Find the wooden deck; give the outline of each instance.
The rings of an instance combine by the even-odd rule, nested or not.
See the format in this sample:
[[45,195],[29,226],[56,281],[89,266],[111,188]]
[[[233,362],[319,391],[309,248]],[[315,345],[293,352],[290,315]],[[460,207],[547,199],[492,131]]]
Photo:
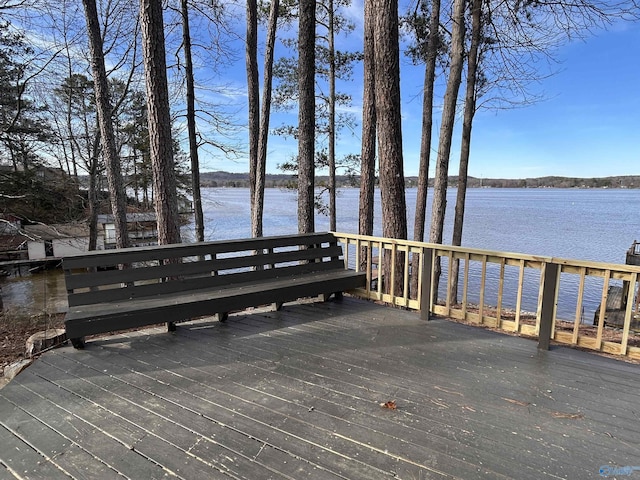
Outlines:
[[[0,392],[0,479],[15,478],[49,479],[176,478],[313,479],[537,478],[599,478],[599,466],[640,466],[640,366],[562,347],[539,352],[534,341],[440,320],[421,321],[418,314],[347,298],[340,302],[288,305],[282,311],[233,314],[226,323],[205,320],[181,325],[174,334],[155,329],[114,336],[89,343],[84,352],[65,347],[44,354]],[[394,399],[396,410],[380,405]]]

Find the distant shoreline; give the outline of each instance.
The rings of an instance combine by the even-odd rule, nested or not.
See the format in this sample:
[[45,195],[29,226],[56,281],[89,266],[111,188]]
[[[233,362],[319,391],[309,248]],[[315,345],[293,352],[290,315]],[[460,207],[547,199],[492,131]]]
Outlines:
[[[630,175],[628,176],[616,176],[596,178],[584,178],[551,176],[535,178],[515,179],[508,179],[468,177],[467,188],[564,188],[587,189],[640,189],[640,175]],[[200,183],[202,187],[250,188],[249,173],[234,173],[222,171],[200,172]],[[295,185],[295,176],[287,174],[266,174],[265,188],[284,188]],[[350,176],[338,175],[336,179],[337,188],[359,187],[360,176]],[[405,179],[406,188],[418,187],[418,177],[408,175]],[[328,176],[317,176],[316,186],[328,185]],[[452,187],[457,187],[458,181],[458,176],[450,176],[447,183]],[[433,187],[433,179],[429,179],[429,188]]]

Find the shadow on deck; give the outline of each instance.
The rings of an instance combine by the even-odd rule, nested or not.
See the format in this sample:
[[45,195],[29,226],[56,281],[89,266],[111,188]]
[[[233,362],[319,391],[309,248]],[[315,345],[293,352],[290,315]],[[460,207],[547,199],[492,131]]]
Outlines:
[[[500,478],[598,478],[600,466],[640,466],[640,424],[637,413],[640,390],[638,366],[567,348],[538,351],[534,341],[440,320],[422,322],[417,314],[346,297],[340,302],[289,305],[279,312],[246,312],[232,316],[227,323],[200,321],[181,325],[170,335],[156,328],[92,341],[83,352],[67,347],[48,352],[0,392],[0,479],[11,478],[234,478],[345,479]],[[394,399],[397,409],[382,408],[381,404]]]

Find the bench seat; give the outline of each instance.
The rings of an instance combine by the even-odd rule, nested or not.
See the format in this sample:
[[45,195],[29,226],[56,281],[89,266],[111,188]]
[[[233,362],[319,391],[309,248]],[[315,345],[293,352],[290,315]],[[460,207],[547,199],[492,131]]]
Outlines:
[[345,269],[341,248],[332,234],[322,233],[178,245],[149,247],[97,252],[68,257],[63,260],[70,307],[65,319],[66,333],[76,347],[83,347],[84,336],[166,322],[170,330],[174,328],[174,323],[202,316],[218,314],[220,320],[226,320],[228,313],[251,307],[273,304],[279,309],[283,303],[306,297],[322,296],[325,300],[332,295],[340,296],[342,292],[365,286],[366,274]]
[[205,289],[133,299],[110,303],[100,303],[76,307],[67,314],[65,322],[68,338],[101,333],[104,328],[103,323],[105,319],[110,320],[110,328],[117,330],[170,321],[174,322],[216,313],[224,315],[228,312],[245,309],[247,305],[255,306],[294,301],[300,298],[322,295],[326,296],[354,288],[354,279],[360,278],[352,271],[344,270],[340,272],[334,271],[247,282],[214,289]]

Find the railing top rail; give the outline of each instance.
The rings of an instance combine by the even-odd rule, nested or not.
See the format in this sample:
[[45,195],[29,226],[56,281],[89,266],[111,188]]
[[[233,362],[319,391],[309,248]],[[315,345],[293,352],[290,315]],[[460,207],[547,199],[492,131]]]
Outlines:
[[629,265],[620,263],[602,262],[574,259],[566,259],[557,257],[553,257],[551,262],[561,265],[567,265],[604,270],[610,270],[619,272],[640,273],[640,266]]
[[443,244],[437,244],[401,239],[395,239],[340,232],[330,232],[339,238],[341,237],[350,239],[380,243],[384,245],[391,245],[396,244],[419,248],[429,248],[437,250],[444,250],[454,252],[465,253],[520,260],[535,262],[554,263],[560,265],[566,265],[603,270],[610,270],[618,272],[633,273],[640,273],[640,266],[636,266],[619,263],[602,262],[586,260],[570,259],[548,256],[525,254],[514,252],[508,252],[488,250],[461,246],[455,246]]
[[365,241],[370,241],[387,245],[400,244],[418,248],[427,248],[452,251],[455,252],[494,256],[527,260],[541,262],[549,262],[553,260],[553,257],[523,254],[514,252],[507,252],[487,250],[460,246],[455,246],[443,244],[438,244],[402,239],[395,239],[340,232],[330,232],[337,237],[341,237]]

